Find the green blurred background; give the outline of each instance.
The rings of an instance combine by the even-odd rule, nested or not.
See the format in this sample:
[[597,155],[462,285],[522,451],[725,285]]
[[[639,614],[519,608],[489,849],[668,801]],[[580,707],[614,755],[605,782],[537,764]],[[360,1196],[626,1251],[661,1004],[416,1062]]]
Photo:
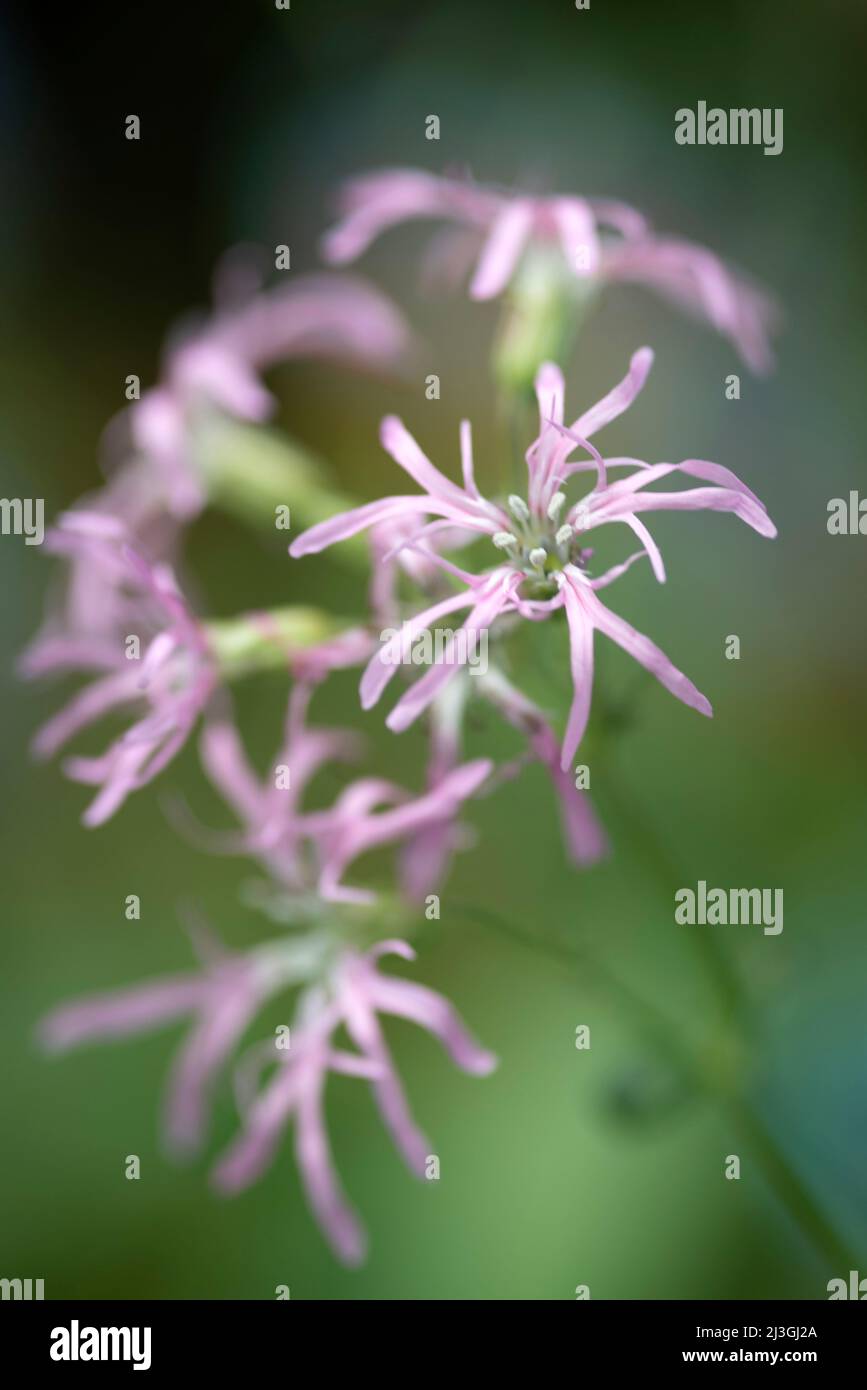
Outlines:
[[[153,382],[166,329],[208,299],[213,263],[235,241],[291,244],[294,271],[312,267],[338,179],[384,164],[471,168],[477,179],[623,198],[648,213],[658,228],[706,243],[769,285],[786,307],[776,376],[758,383],[739,367],[728,345],[636,287],[610,291],[578,345],[566,379],[575,414],[610,387],[639,343],[653,344],[658,360],[641,402],[604,434],[605,451],[659,459],[700,455],[732,466],[766,500],[781,537],[767,543],[727,516],[658,516],[652,524],[670,568],[664,590],[640,567],[619,585],[611,605],[661,645],[713,700],[716,719],[703,722],[648,680],[629,720],[593,766],[593,790],[616,847],[610,864],[582,875],[567,866],[548,782],[536,768],[471,810],[479,844],[459,859],[443,897],[442,921],[424,930],[418,976],[451,996],[502,1066],[484,1083],[456,1073],[430,1040],[403,1024],[389,1030],[415,1111],[443,1162],[440,1183],[415,1183],[390,1147],[363,1086],[337,1078],[328,1101],[338,1167],[372,1237],[369,1264],[347,1273],[333,1261],[304,1206],[288,1142],[259,1186],[229,1203],[208,1192],[206,1159],[179,1170],[161,1156],[156,1111],[178,1030],[46,1061],[33,1045],[34,1022],[61,999],[185,967],[190,958],[177,907],[192,902],[236,945],[259,939],[262,923],[237,898],[248,866],[199,854],[171,833],[162,806],[170,788],[214,818],[193,749],[99,832],[78,825],[86,794],[27,758],[27,740],[61,695],[16,684],[12,661],[38,623],[51,562],[13,536],[0,543],[5,624],[3,853],[1,1275],[46,1279],[47,1297],[270,1298],[282,1283],[299,1299],[569,1299],[585,1283],[595,1298],[821,1298],[837,1268],[809,1244],[770,1191],[724,1108],[711,1101],[664,1105],[668,1087],[633,1016],[613,1004],[593,974],[496,932],[468,909],[482,904],[527,934],[558,935],[617,971],[670,1014],[692,1046],[715,1045],[711,999],[686,935],[672,920],[670,861],[686,884],[783,887],[786,929],[776,938],[749,927],[717,929],[760,1013],[763,1032],[741,1063],[768,1127],[867,1268],[867,1129],[864,538],[827,536],[827,501],[865,483],[857,428],[865,386],[864,7],[860,0],[715,5],[542,3],[295,3],[284,13],[265,0],[198,7],[132,4],[64,17],[10,9],[0,25],[0,315],[2,495],[44,497],[50,515],[96,483],[98,438],[132,371]],[[395,488],[395,468],[376,443],[379,417],[396,409],[434,458],[456,469],[458,419],[473,418],[480,481],[499,480],[504,446],[486,362],[497,308],[417,290],[418,255],[432,229],[418,224],[383,237],[361,268],[396,297],[427,344],[419,377],[399,384],[300,363],[273,373],[282,427],[330,462],[344,487],[368,499]],[[207,613],[313,598],[347,614],[362,612],[359,580],[335,553],[293,565],[280,542],[211,512],[192,528],[187,562]],[[785,153],[675,145],[674,110],[698,102],[784,108]],[[321,717],[362,721],[384,774],[421,780],[422,739],[385,733],[380,710],[361,719],[350,677],[322,697]],[[257,757],[268,758],[278,740],[285,685],[276,676],[248,684],[237,701]],[[606,644],[600,673],[609,700],[634,689],[634,669]],[[491,721],[473,732],[469,751],[505,755],[518,745]],[[228,1084],[220,1089],[211,1158],[234,1130]],[[123,117],[142,116],[141,144],[123,140]],[[142,922],[124,921],[126,894],[142,895]],[[442,400],[424,400],[426,372],[442,376]],[[741,372],[741,401],[725,400],[724,378]],[[142,1180],[124,1180],[124,1157],[141,1155]],[[441,142],[424,140],[427,114],[441,116]],[[741,1181],[723,1179],[729,1153],[742,1157]],[[741,661],[723,659],[729,633],[741,636]],[[579,1023],[592,1027],[590,1052],[574,1049]]]

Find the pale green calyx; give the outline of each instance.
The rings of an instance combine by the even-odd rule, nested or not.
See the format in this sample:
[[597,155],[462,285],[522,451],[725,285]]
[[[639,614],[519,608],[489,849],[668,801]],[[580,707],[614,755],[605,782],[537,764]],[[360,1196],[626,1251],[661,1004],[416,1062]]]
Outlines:
[[294,656],[337,637],[348,625],[320,609],[306,606],[289,606],[238,615],[234,618],[216,620],[203,624],[209,646],[224,679],[229,680],[258,671],[285,668]]

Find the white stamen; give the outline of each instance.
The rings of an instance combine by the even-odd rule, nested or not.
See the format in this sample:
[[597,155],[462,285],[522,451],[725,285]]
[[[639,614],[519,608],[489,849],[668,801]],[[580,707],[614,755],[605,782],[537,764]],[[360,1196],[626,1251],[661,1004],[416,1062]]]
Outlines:
[[508,497],[508,506],[514,516],[520,521],[527,522],[530,516],[529,509],[525,501],[519,495],[513,494]]
[[531,565],[536,569],[544,569],[545,562],[547,558],[547,553],[543,547],[537,547],[530,551],[528,559]]
[[516,537],[511,533],[504,531],[498,531],[492,537],[493,544],[498,548],[505,550],[517,546],[518,542]]
[[571,541],[573,533],[571,525],[567,523],[558,529],[555,536],[555,540],[558,546],[565,545]]
[[548,503],[547,514],[552,523],[558,520],[560,512],[565,502],[566,498],[564,493],[557,491]]

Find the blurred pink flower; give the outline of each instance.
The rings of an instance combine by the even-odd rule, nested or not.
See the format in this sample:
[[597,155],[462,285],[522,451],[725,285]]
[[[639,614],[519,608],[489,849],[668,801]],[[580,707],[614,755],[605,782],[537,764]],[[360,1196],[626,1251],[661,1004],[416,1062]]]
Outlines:
[[[396,168],[357,177],[346,183],[341,201],[342,219],[323,239],[324,258],[335,265],[353,261],[385,230],[406,220],[420,218],[448,219],[463,228],[455,237],[454,253],[462,258],[467,228],[476,237],[476,260],[469,291],[472,298],[485,301],[502,293],[512,279],[528,246],[551,245],[559,248],[570,271],[577,276],[605,282],[628,281],[644,283],[705,320],[730,339],[747,363],[756,371],[765,371],[773,364],[768,336],[776,314],[770,299],[726,267],[710,250],[686,241],[656,236],[641,213],[620,202],[567,195],[539,197],[507,192],[417,170]],[[450,259],[440,242],[435,251],[438,261]]]
[[310,688],[297,684],[290,699],[283,745],[269,774],[260,779],[250,765],[235,726],[224,717],[207,722],[201,740],[202,763],[210,779],[236,813],[243,827],[239,834],[196,833],[213,849],[257,856],[277,882],[300,893],[315,891],[331,902],[373,902],[375,894],[342,884],[345,869],[368,850],[390,844],[402,845],[401,882],[408,898],[417,901],[436,888],[448,868],[449,852],[461,841],[456,819],[463,802],[480,788],[493,767],[486,759],[459,765],[446,761],[432,772],[427,791],[416,796],[394,783],[378,778],[360,778],[347,785],[329,809],[305,812],[300,804],[314,775],[327,761],[355,759],[362,742],[351,730],[314,729],[305,724]]
[[[396,308],[384,296],[354,277],[325,275],[304,276],[285,288],[258,293],[245,275],[241,301],[236,293],[204,324],[184,330],[167,351],[164,380],[110,423],[107,438],[116,462],[105,485],[83,498],[68,515],[102,518],[106,534],[119,522],[127,539],[155,561],[171,564],[176,559],[183,525],[206,503],[204,485],[190,453],[190,426],[199,410],[215,407],[244,419],[261,420],[270,415],[276,402],[260,382],[259,373],[279,361],[299,356],[329,357],[363,366],[397,368],[412,346],[409,331]],[[72,665],[112,662],[116,648],[138,613],[138,599],[129,596],[129,566],[107,547],[82,546],[78,532],[66,525],[46,537],[46,549],[67,559],[66,577],[51,592],[46,620],[20,661],[21,671],[31,676],[56,667],[56,658],[63,651]],[[121,424],[128,423],[137,454],[131,457]]]
[[[245,955],[228,953],[208,936],[199,938],[208,951],[200,972],[176,975],[63,1005],[48,1015],[39,1026],[42,1045],[51,1052],[65,1052],[80,1044],[131,1037],[192,1015],[193,1027],[172,1067],[165,1107],[165,1134],[170,1147],[178,1153],[196,1151],[205,1139],[213,1089],[219,1074],[263,1004],[287,986],[305,985],[286,1047],[282,1038],[255,1048],[256,1071],[268,1060],[279,1064],[259,1094],[250,1095],[250,1067],[238,1067],[236,1088],[244,1127],[215,1170],[214,1183],[225,1193],[237,1192],[257,1179],[271,1160],[286,1123],[295,1116],[297,1160],[311,1209],[337,1254],[349,1265],[363,1260],[366,1241],[362,1228],[341,1192],[330,1155],[323,1112],[324,1088],[330,1071],[367,1079],[385,1124],[412,1172],[423,1177],[431,1145],[413,1121],[377,1015],[388,1014],[412,1020],[439,1040],[459,1068],[472,1075],[487,1076],[496,1066],[496,1058],[474,1040],[447,999],[422,985],[380,974],[376,964],[385,953],[413,960],[416,953],[403,941],[384,941],[365,953],[344,947],[328,965],[328,943],[322,938],[289,938],[270,942]],[[348,1051],[334,1040],[342,1027],[358,1051]],[[309,985],[324,972],[324,984]]]
[[311,687],[299,684],[294,687],[288,705],[283,742],[267,775],[261,779],[249,762],[236,726],[225,716],[207,721],[200,742],[201,761],[208,776],[244,826],[239,835],[209,835],[210,846],[258,857],[278,883],[300,891],[310,887],[309,868],[304,855],[308,848],[302,826],[300,805],[306,788],[323,765],[330,761],[356,759],[362,743],[358,735],[348,730],[311,728],[305,722]]
[[257,422],[270,418],[277,404],[262,382],[261,374],[277,363],[297,358],[329,358],[372,369],[398,367],[411,348],[411,336],[401,314],[384,295],[357,278],[321,274],[301,277],[285,287],[252,293],[193,327],[186,327],[169,341],[161,381],[109,426],[109,442],[116,440],[119,421],[128,420],[134,447],[150,465],[152,490],[161,496],[169,513],[183,520],[195,516],[206,502],[204,484],[190,455],[190,426],[199,410],[213,407],[240,419]]
[[[497,1061],[467,1031],[451,1004],[442,996],[423,986],[381,974],[375,963],[389,952],[413,961],[415,952],[403,941],[384,941],[365,954],[347,949],[338,960],[327,989],[308,993],[303,999],[298,1026],[292,1030],[291,1046],[281,1057],[277,1071],[247,1109],[242,1132],[218,1164],[213,1177],[218,1189],[231,1194],[255,1182],[272,1160],[284,1128],[293,1117],[296,1125],[296,1157],[312,1211],[339,1258],[348,1265],[358,1265],[366,1255],[366,1236],[355,1213],[343,1193],[331,1157],[324,1116],[324,1090],[330,1071],[369,1080],[382,1119],[411,1171],[423,1178],[431,1147],[413,1119],[377,1016],[388,1013],[413,1021],[437,1038],[457,1065],[468,1074],[483,1076],[494,1070]],[[342,1026],[358,1052],[340,1048],[333,1038]]]
[[50,589],[43,624],[18,661],[20,673],[28,677],[59,669],[64,656],[69,670],[114,663],[118,647],[140,614],[140,596],[131,590],[130,569],[114,544],[84,544],[77,518],[83,516],[86,529],[94,531],[93,517],[98,518],[99,531],[109,541],[112,536],[132,540],[151,557],[170,562],[177,549],[178,523],[162,510],[141,470],[120,470],[105,487],[83,498],[45,537],[44,550],[65,560],[65,575]]
[[[542,710],[509,682],[499,670],[491,669],[478,680],[476,687],[480,695],[489,700],[507,721],[526,736],[531,758],[541,763],[550,777],[558,802],[566,847],[573,861],[583,867],[594,864],[609,853],[609,842],[587,791],[575,785],[571,769],[562,767],[560,742]],[[520,772],[526,760],[522,758],[500,770],[500,775],[513,776]]]
[[656,291],[697,319],[708,323],[730,341],[753,372],[763,376],[775,366],[769,337],[779,324],[779,309],[771,296],[733,271],[717,256],[705,247],[685,240],[648,234],[632,239],[615,240],[603,245],[599,270],[600,279],[610,283],[636,283]]
[[[426,592],[443,587],[442,569],[423,551],[406,544],[414,540],[419,525],[410,511],[408,515],[397,514],[371,527],[370,538],[372,557],[372,572],[368,598],[372,622],[382,629],[396,625],[400,619],[400,577],[405,575],[416,588]],[[448,530],[444,527],[439,537],[440,548],[449,550],[458,548],[473,539],[460,526]]]
[[[407,901],[423,904],[430,894],[435,893],[447,876],[453,853],[470,847],[474,840],[473,833],[459,822],[447,803],[441,819],[429,818],[421,822],[418,829],[404,841],[398,867],[402,890]],[[461,738],[467,682],[455,681],[432,703],[428,712],[428,729],[429,747],[426,774],[426,786],[429,793],[435,793],[460,765]]]
[[[134,790],[152,781],[181,749],[216,686],[217,673],[203,628],[190,612],[167,565],[152,565],[127,543],[127,531],[119,521],[104,514],[79,511],[63,514],[52,537],[52,548],[76,556],[108,580],[116,599],[123,595],[127,637],[91,639],[77,632],[44,637],[24,658],[24,675],[41,675],[90,670],[98,677],[78,692],[66,706],[36,733],[33,746],[36,757],[50,758],[82,730],[115,710],[145,707],[142,716],[99,757],[68,758],[63,768],[72,779],[101,789],[83,817],[85,825],[96,826],[108,819]],[[143,648],[139,660],[127,652],[127,639],[136,638]]]
[[301,818],[300,828],[314,842],[318,863],[318,891],[326,901],[366,903],[375,900],[372,892],[343,884],[342,879],[347,867],[369,850],[391,844],[411,844],[413,848],[412,872],[404,879],[404,886],[412,893],[419,884],[434,885],[448,864],[439,839],[444,828],[450,829],[465,800],[477,793],[490,774],[494,765],[487,759],[476,759],[445,771],[426,791],[415,796],[393,782],[378,778],[361,778],[350,784],[328,810],[309,813]]
[[284,974],[271,968],[263,954],[246,956],[212,949],[201,971],[177,975],[86,998],[58,1007],[41,1022],[40,1034],[44,1047],[53,1052],[64,1052],[83,1043],[119,1039],[150,1031],[191,1014],[194,1025],[172,1068],[165,1107],[165,1134],[173,1151],[192,1151],[204,1141],[211,1093],[216,1076],[266,998],[286,982]]
[[[652,466],[633,458],[604,459],[589,438],[627,409],[644,385],[654,354],[647,347],[634,354],[626,377],[568,428],[563,425],[564,383],[559,367],[543,363],[535,382],[540,414],[540,434],[527,451],[528,498],[510,497],[506,506],[484,499],[475,482],[468,421],[461,426],[462,487],[435,468],[397,417],[386,417],[381,428],[382,445],[424,491],[371,502],[308,529],[290,545],[291,556],[312,554],[370,527],[415,515],[418,525],[413,538],[401,544],[423,548],[423,553],[464,587],[418,613],[375,653],[361,679],[361,699],[365,709],[375,705],[419,634],[453,612],[470,609],[463,623],[464,650],[499,618],[512,612],[538,622],[564,607],[569,625],[574,696],[560,762],[565,772],[580,742],[589,713],[593,666],[593,630],[598,629],[618,643],[680,699],[708,716],[712,711],[707,700],[650,640],[605,608],[595,594],[621,576],[635,560],[647,554],[660,581],[665,578],[662,556],[638,513],[656,510],[689,511],[704,509],[732,512],[764,537],[777,533],[761,501],[727,468],[700,459]],[[588,531],[613,522],[626,524],[640,540],[642,549],[600,576],[591,578],[586,568],[592,553],[582,542]],[[457,527],[469,534],[488,535],[504,562],[480,574],[471,573],[438,554],[428,542]],[[395,732],[405,730],[429,705],[461,668],[452,660],[433,665],[400,699],[386,721]],[[646,492],[647,485],[676,471],[711,485],[683,491]],[[585,470],[596,474],[596,487],[570,507],[560,487]],[[629,467],[629,477],[609,483],[608,470]],[[591,458],[569,461],[578,446]]]

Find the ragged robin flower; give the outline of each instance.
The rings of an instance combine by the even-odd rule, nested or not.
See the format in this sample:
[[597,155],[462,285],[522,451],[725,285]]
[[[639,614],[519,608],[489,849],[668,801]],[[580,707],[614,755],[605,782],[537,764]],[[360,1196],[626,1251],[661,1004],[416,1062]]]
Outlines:
[[[574,695],[562,746],[561,767],[568,768],[581,741],[589,717],[593,676],[593,634],[597,629],[627,651],[681,701],[710,716],[710,703],[651,641],[602,604],[597,592],[615,582],[638,558],[648,557],[660,582],[665,578],[662,556],[640,514],[655,511],[731,511],[762,536],[773,537],[777,531],[760,499],[726,467],[700,459],[651,465],[637,458],[604,458],[590,438],[629,407],[643,386],[654,357],[649,348],[636,351],[624,379],[569,427],[564,426],[564,384],[561,370],[551,363],[541,366],[535,382],[540,416],[539,435],[527,451],[528,487],[526,499],[514,494],[502,503],[485,499],[475,482],[469,422],[461,424],[462,486],[449,479],[428,459],[397,417],[386,417],[380,433],[384,447],[423,491],[380,499],[336,516],[305,531],[289,548],[294,558],[315,553],[358,532],[398,518],[416,517],[417,526],[400,548],[415,547],[458,582],[458,590],[416,614],[375,653],[364,672],[360,688],[363,707],[374,706],[420,633],[454,612],[469,609],[462,628],[471,639],[511,613],[538,623],[563,608],[568,622]],[[416,720],[461,668],[453,661],[433,666],[403,694],[386,720],[392,731],[403,731]],[[599,575],[593,573],[589,534],[613,523],[626,525],[640,541],[641,549]],[[462,568],[436,550],[437,540],[456,531],[488,537],[498,561],[478,574]],[[652,492],[648,485],[676,473],[704,484],[687,490]],[[595,486],[582,497],[570,503],[564,490],[578,474],[595,473]],[[626,477],[611,482],[609,472],[627,468]],[[572,458],[578,448],[590,457]]]

